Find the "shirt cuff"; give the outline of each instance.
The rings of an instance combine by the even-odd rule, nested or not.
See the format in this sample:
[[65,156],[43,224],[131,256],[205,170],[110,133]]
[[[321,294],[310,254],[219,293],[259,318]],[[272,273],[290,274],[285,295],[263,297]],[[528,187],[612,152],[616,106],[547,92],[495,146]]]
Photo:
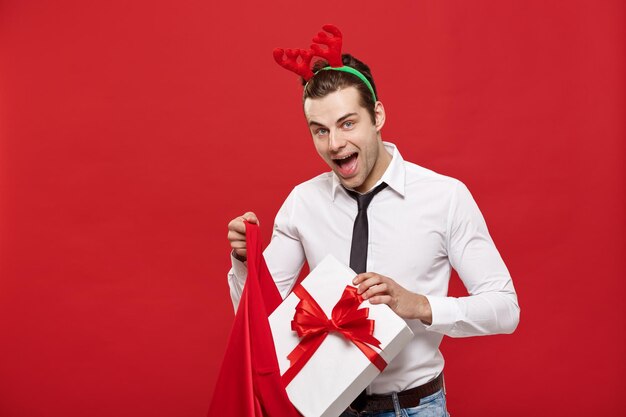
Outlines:
[[244,287],[248,272],[247,267],[247,261],[243,262],[239,260],[234,256],[233,252],[231,252],[231,256],[232,270],[233,275],[241,286],[242,288]]
[[453,297],[442,297],[425,295],[430,305],[432,314],[432,325],[426,326],[426,330],[446,334],[453,328],[459,317],[459,308],[457,304],[457,300]]

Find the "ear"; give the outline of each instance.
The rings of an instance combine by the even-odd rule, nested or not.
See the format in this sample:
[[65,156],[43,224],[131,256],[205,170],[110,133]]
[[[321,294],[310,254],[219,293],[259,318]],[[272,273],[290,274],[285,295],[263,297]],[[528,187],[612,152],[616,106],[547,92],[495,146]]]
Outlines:
[[377,101],[375,105],[374,111],[375,113],[375,124],[377,132],[380,132],[385,123],[386,117],[384,107],[381,101]]

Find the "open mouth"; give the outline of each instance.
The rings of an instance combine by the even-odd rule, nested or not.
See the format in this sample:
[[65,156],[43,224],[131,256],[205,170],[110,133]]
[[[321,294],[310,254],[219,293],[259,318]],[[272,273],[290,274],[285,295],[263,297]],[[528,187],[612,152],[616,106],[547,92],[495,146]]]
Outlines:
[[351,175],[356,170],[358,155],[359,154],[355,152],[350,154],[343,156],[339,158],[333,158],[333,162],[336,164],[341,175],[345,177]]

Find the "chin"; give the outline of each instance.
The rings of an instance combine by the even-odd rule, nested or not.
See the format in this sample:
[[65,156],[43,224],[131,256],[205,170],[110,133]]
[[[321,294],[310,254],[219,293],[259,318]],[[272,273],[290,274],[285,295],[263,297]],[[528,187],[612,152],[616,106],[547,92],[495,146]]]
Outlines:
[[358,180],[359,179],[353,178],[347,179],[347,180],[340,177],[342,185],[347,188],[355,190],[361,186],[362,186],[363,182]]

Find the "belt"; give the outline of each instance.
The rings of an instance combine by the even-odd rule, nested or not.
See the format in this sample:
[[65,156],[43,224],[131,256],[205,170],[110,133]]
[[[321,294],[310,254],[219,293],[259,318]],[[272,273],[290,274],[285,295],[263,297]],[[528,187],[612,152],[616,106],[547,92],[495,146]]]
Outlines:
[[[400,408],[409,408],[416,407],[420,404],[420,400],[441,390],[443,386],[443,373],[441,373],[435,379],[423,385],[399,392],[397,394],[400,406]],[[393,395],[378,395],[380,394],[366,395],[363,391],[353,402],[349,408],[359,412],[373,412],[390,411],[394,410]]]

